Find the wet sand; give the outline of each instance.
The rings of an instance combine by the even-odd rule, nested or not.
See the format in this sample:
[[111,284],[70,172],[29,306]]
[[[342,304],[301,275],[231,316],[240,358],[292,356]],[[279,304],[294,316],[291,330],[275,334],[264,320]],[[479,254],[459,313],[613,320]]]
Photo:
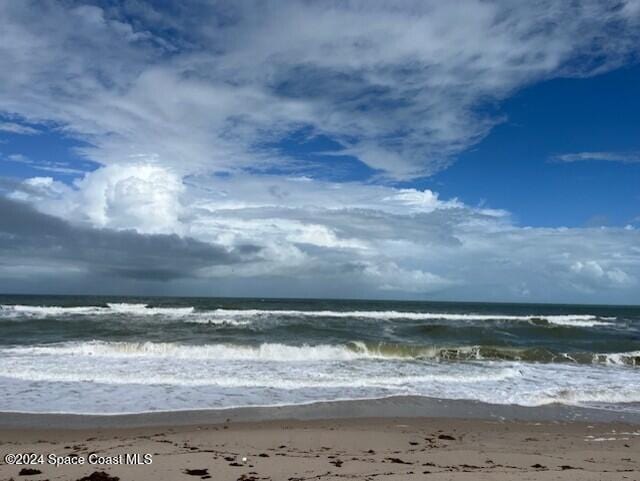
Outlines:
[[[333,403],[297,407],[167,413],[127,416],[14,415],[9,413],[0,414],[0,451],[3,457],[9,453],[35,453],[44,457],[44,462],[21,466],[0,464],[0,480],[80,480],[107,481],[116,477],[122,480],[284,480],[401,480],[424,479],[449,480],[640,480],[640,424],[635,416],[554,406],[546,410],[407,398]],[[49,463],[49,453],[67,459],[91,461],[103,456],[103,464],[66,465],[57,467]],[[152,455],[152,464],[107,464],[107,460],[126,460],[126,454]],[[444,416],[462,410],[467,416]]]

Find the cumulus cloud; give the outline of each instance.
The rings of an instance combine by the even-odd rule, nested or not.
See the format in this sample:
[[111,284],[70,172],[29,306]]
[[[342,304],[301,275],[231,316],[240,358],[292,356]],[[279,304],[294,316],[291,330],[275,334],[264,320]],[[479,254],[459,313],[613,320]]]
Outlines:
[[[201,266],[184,293],[209,293],[213,285],[223,293],[289,296],[374,297],[428,297],[434,299],[464,299],[626,302],[632,301],[640,275],[640,232],[632,228],[528,228],[515,226],[507,212],[466,205],[458,200],[444,200],[430,190],[405,189],[357,183],[310,182],[296,177],[244,175],[185,178],[180,196],[182,204],[189,206],[173,224],[162,221],[159,225],[201,243],[233,252],[247,245],[260,250],[245,262],[218,262]],[[61,196],[54,181],[40,178],[6,187],[25,201],[51,209],[75,224],[83,217],[85,230],[103,225],[99,218],[80,214],[83,208],[91,210],[93,206],[84,203],[82,189],[94,184],[82,180]]]
[[180,232],[180,217],[182,209],[180,198],[183,191],[182,179],[169,170],[147,163],[139,164],[111,165],[98,170],[86,176],[77,183],[78,201],[81,212],[94,226],[135,229],[143,233]]
[[116,229],[131,229],[141,233],[166,233],[183,234],[181,216],[184,210],[181,199],[184,189],[182,178],[170,170],[148,163],[141,163],[106,166],[77,179],[70,185],[50,177],[32,177],[20,182],[15,181],[6,187],[10,198],[28,202],[36,206],[40,211],[65,218],[77,223],[84,223],[93,227],[104,227]]

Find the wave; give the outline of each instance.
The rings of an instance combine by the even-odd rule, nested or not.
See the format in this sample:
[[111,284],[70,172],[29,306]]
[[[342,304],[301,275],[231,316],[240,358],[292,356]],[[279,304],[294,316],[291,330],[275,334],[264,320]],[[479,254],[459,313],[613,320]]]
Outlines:
[[202,360],[243,361],[298,362],[375,360],[403,361],[513,361],[535,363],[555,363],[600,364],[618,366],[640,366],[640,351],[609,353],[594,353],[584,352],[564,353],[542,348],[515,348],[479,345],[471,346],[423,346],[386,343],[368,343],[356,341],[341,345],[289,345],[278,343],[263,343],[259,345],[217,344],[193,345],[157,342],[116,342],[90,341],[39,346],[6,348],[0,351],[7,355],[40,355],[53,356],[58,355],[108,357],[134,357]]
[[177,316],[179,317],[191,314],[195,311],[194,307],[151,307],[146,304],[111,303],[107,303],[108,310],[111,312],[136,315],[158,315]]
[[0,317],[23,317],[40,318],[73,316],[82,315],[89,316],[102,315],[125,314],[136,316],[159,316],[181,317],[194,313],[194,307],[151,307],[146,304],[116,303],[108,303],[104,306],[42,306],[20,305],[0,305]]
[[633,352],[612,353],[594,354],[593,357],[594,362],[615,365],[625,365],[640,366],[640,351],[631,351]]
[[225,361],[240,360],[296,362],[303,361],[343,361],[353,360],[363,356],[354,351],[340,345],[293,346],[276,343],[266,343],[256,346],[224,344],[192,345],[169,343],[141,342],[114,342],[92,341],[91,342],[69,343],[47,346],[8,348],[4,352],[39,355],[67,355],[113,357],[136,357],[177,358],[199,360],[208,359]]
[[579,327],[609,326],[615,324],[608,321],[599,320],[594,316],[547,316],[538,318],[532,317],[530,320],[534,321],[538,319],[549,322],[548,323],[560,326]]
[[29,346],[0,347],[0,381],[3,391],[2,405],[7,409],[50,411],[58,409],[77,412],[119,412],[123,411],[275,404],[294,404],[322,400],[373,398],[391,395],[412,395],[443,399],[465,399],[502,404],[539,405],[554,403],[606,406],[611,403],[631,403],[640,401],[640,368],[640,351],[609,353],[556,353],[540,348],[521,349],[496,346],[426,346],[354,341],[341,344],[293,345],[274,343],[254,344],[210,344],[194,345],[169,342],[112,342],[93,340]]
[[564,363],[587,364],[600,364],[624,366],[640,366],[640,351],[609,353],[574,352],[570,353],[554,351],[550,349],[538,347],[518,348],[485,345],[432,347],[412,346],[382,343],[374,344],[368,344],[360,342],[351,342],[352,348],[358,352],[364,353],[367,357],[376,357],[392,359],[408,358],[413,359],[427,359],[441,361],[514,361],[536,363]]
[[396,320],[494,321],[524,321],[562,326],[579,327],[589,327],[613,325],[610,318],[605,319],[589,314],[548,315],[517,315],[466,313],[451,313],[398,311],[392,310],[382,311],[286,310],[233,309],[197,310],[193,307],[154,307],[146,304],[124,303],[109,303],[104,306],[74,306],[70,307],[56,306],[0,305],[0,318],[39,318],[79,316],[128,315],[133,317],[152,316],[161,316],[173,319],[182,319],[187,322],[236,325],[245,325],[256,319],[267,319],[275,317],[294,318],[325,318],[379,320],[385,321]]
[[183,372],[175,374],[163,373],[145,373],[133,370],[111,373],[95,369],[80,372],[60,371],[46,371],[30,368],[18,370],[4,370],[0,367],[0,376],[32,382],[62,382],[67,383],[86,382],[115,385],[122,384],[189,386],[213,386],[227,388],[263,388],[292,390],[309,388],[316,389],[334,389],[339,388],[360,389],[367,388],[390,389],[402,387],[409,388],[414,385],[425,383],[445,383],[464,384],[502,381],[521,376],[521,371],[512,366],[481,373],[474,372],[462,373],[427,373],[416,375],[367,375],[360,377],[339,377],[317,375],[299,376],[294,378],[257,376],[223,375],[192,377]]
[[344,311],[322,310],[317,311],[293,310],[224,309],[216,309],[214,313],[231,317],[266,317],[273,316],[296,317],[318,317],[372,319],[381,320],[437,320],[470,321],[474,320],[487,321],[497,320],[516,321],[547,321],[554,324],[563,325],[594,326],[612,324],[609,322],[599,321],[597,316],[593,315],[572,314],[568,315],[515,315],[460,313],[445,313],[398,311]]
[[53,306],[39,306],[17,305],[0,305],[0,316],[5,317],[46,317],[72,314],[73,315],[90,315],[97,311],[99,308],[92,306],[63,307]]
[[559,389],[555,392],[540,396],[537,400],[536,404],[542,405],[552,403],[559,403],[573,405],[585,406],[596,405],[600,403],[607,405],[615,404],[636,403],[640,402],[640,391],[636,388],[632,387],[630,388],[622,387],[615,390],[609,388],[601,389],[595,388],[587,389],[583,388],[573,389]]

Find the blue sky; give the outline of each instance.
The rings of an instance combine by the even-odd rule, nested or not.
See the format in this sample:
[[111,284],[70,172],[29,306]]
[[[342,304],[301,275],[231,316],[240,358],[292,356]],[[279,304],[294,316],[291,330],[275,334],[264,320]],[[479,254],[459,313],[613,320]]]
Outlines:
[[[593,226],[622,226],[640,223],[640,193],[637,188],[640,177],[640,74],[640,67],[632,65],[593,77],[549,80],[522,90],[500,105],[499,111],[505,118],[486,138],[456,157],[455,164],[433,176],[388,184],[420,189],[429,188],[448,198],[455,197],[470,205],[485,205],[510,210],[519,224],[531,226],[570,227]],[[37,138],[5,132],[0,133],[2,155],[7,160],[12,155],[21,155],[38,162],[59,162],[79,172],[44,171],[23,162],[7,161],[2,167],[3,175],[24,178],[46,174],[67,184],[86,171],[93,171],[97,165],[75,152],[83,143],[45,125],[37,125],[41,133]],[[323,152],[338,152],[341,146],[324,135],[314,136],[311,129],[302,129],[264,147],[278,150],[285,157],[307,162],[306,169],[315,177],[332,181],[376,181],[376,171],[352,156],[326,156]],[[623,163],[594,160],[569,163],[555,161],[555,156],[565,152],[601,152],[638,153],[638,162]],[[273,168],[274,174],[283,172]]]
[[[638,184],[640,177],[640,155],[638,145],[640,137],[640,67],[630,66],[601,75],[587,78],[550,80],[523,90],[506,101],[501,109],[508,119],[492,131],[482,142],[460,155],[453,166],[433,178],[433,184],[423,183],[448,196],[457,196],[467,203],[475,204],[483,200],[490,205],[509,209],[522,225],[583,227],[599,218],[606,221],[605,225],[622,226],[639,223],[640,195]],[[569,163],[553,162],[555,156],[572,152],[606,152],[639,153],[635,163],[609,162],[595,160]]]
[[[54,277],[58,292],[86,292],[365,297],[562,302],[633,302],[640,283],[640,190],[639,2],[586,2],[577,6],[555,1],[510,6],[508,2],[371,2],[336,5],[289,2],[267,3],[239,2],[157,4],[134,0],[118,2],[24,2],[0,6],[4,34],[0,57],[4,80],[0,92],[0,188],[9,212],[25,204],[41,225],[44,215],[67,226],[5,247],[0,256],[0,291],[45,292]],[[119,252],[76,255],[61,252],[62,235],[94,240],[107,235],[136,235],[125,242],[137,253],[135,242],[163,245],[182,238],[187,269],[148,269],[148,258],[139,268],[123,269]],[[211,260],[193,261],[199,248],[211,253]],[[10,225],[0,226],[10,239],[19,238]]]

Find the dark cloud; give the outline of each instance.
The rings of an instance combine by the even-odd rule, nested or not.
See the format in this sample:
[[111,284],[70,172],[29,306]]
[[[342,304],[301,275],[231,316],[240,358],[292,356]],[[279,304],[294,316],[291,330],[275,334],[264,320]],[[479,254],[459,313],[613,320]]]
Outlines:
[[38,260],[47,265],[54,263],[81,269],[98,274],[134,279],[165,281],[182,278],[197,277],[200,269],[220,265],[229,265],[244,262],[252,258],[260,251],[255,245],[244,245],[231,249],[176,235],[145,235],[130,231],[120,231],[73,225],[61,219],[38,212],[27,204],[0,197],[0,263],[5,266],[20,264],[27,260],[30,265],[38,265]]

